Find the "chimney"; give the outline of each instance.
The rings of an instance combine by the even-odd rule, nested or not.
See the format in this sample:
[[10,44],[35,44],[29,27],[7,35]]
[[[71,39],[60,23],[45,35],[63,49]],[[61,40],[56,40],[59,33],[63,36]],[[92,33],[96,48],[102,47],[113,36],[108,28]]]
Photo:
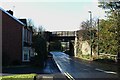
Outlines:
[[27,26],[27,20],[25,19],[18,19],[22,22]]
[[13,16],[13,11],[9,10],[6,11]]

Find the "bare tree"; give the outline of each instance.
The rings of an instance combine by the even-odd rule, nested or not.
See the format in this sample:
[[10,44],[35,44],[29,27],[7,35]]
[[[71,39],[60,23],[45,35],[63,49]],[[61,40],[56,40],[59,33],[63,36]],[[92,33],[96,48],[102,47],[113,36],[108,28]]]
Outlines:
[[88,19],[87,21],[83,21],[80,26],[83,30],[88,30],[89,28],[90,23]]
[[[90,22],[89,20],[85,20],[87,21],[83,21],[80,26],[80,28],[82,28],[84,30],[89,30],[90,27],[91,29]],[[97,21],[96,23],[97,20],[96,19],[92,19],[92,28],[95,28],[97,25]]]
[[27,19],[27,26],[35,27],[34,23],[32,19]]

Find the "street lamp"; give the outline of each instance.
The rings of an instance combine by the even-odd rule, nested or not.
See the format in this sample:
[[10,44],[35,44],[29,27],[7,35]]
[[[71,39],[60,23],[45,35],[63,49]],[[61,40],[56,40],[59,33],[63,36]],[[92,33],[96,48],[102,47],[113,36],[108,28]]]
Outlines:
[[91,47],[91,59],[92,57],[92,12],[90,11],[88,11],[90,15],[90,39],[91,45],[90,43]]
[[97,23],[98,21],[97,25],[98,23],[98,57],[99,55],[99,17]]

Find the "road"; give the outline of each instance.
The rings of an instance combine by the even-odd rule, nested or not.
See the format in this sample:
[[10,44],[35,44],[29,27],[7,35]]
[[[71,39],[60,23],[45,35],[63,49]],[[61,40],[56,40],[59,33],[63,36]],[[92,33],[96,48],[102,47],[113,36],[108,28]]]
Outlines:
[[83,62],[81,62],[70,57],[66,54],[62,52],[51,52],[51,54],[52,54],[55,61],[58,67],[62,73],[66,75],[66,76],[72,80],[98,80],[96,79],[101,80],[120,80],[117,72],[114,72],[111,70],[108,71],[101,69],[98,67],[94,65],[87,64]]

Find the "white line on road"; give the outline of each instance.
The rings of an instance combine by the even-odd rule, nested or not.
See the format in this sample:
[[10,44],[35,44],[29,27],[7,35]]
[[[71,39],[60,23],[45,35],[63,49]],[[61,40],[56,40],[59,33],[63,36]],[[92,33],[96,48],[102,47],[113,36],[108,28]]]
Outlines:
[[65,72],[65,74],[64,72],[65,76],[68,76],[66,77],[70,79],[68,80],[75,80],[69,73]]
[[111,71],[107,71],[100,69],[96,68],[95,70],[100,71],[105,73],[116,74],[118,73]]
[[53,58],[55,62],[62,74],[63,74],[70,80],[75,80],[69,73],[64,71],[55,59],[55,56],[53,56]]

